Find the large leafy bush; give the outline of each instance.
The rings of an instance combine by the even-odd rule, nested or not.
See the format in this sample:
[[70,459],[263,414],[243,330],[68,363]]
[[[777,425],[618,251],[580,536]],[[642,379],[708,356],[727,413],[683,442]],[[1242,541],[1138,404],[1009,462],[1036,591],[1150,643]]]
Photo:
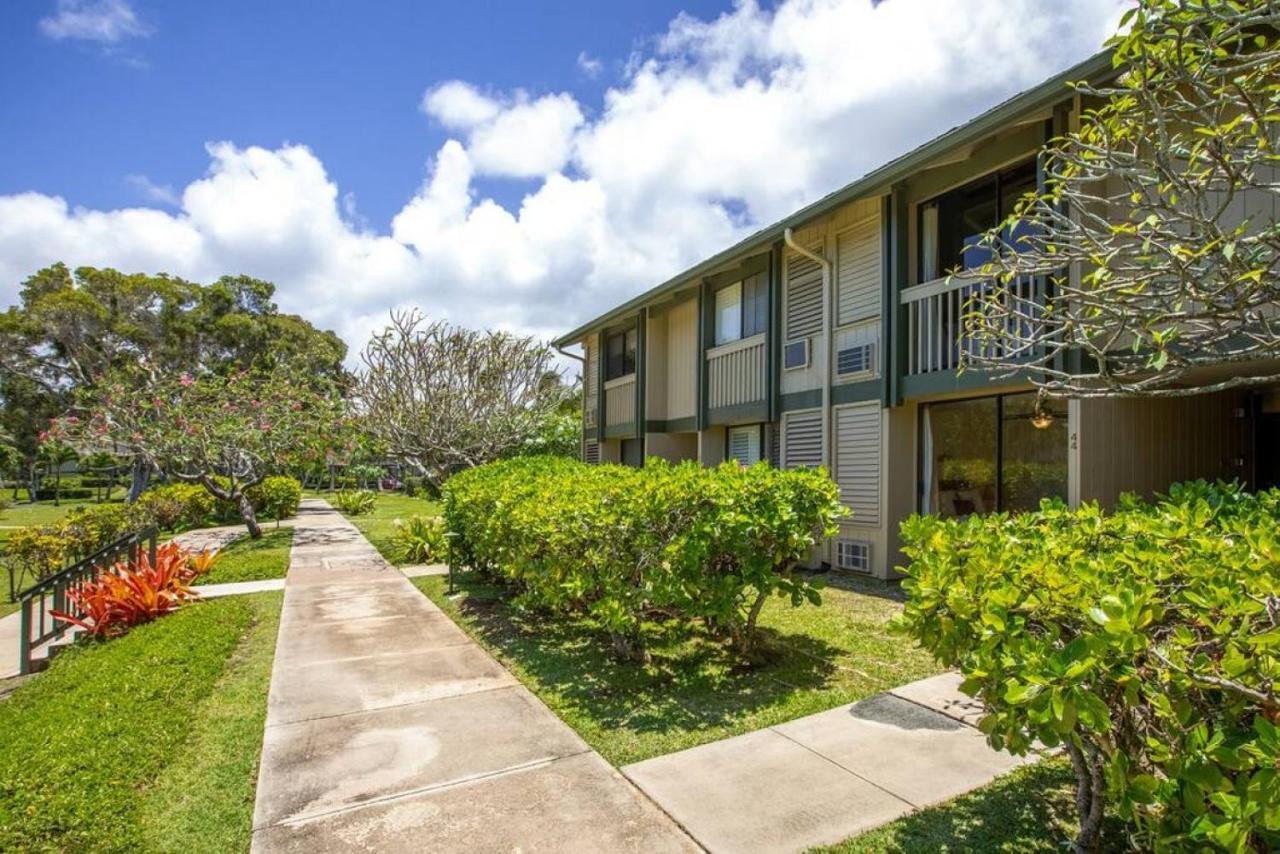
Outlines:
[[392,545],[398,559],[404,562],[417,564],[440,563],[447,560],[448,552],[448,540],[444,522],[440,517],[419,515],[414,515],[404,519],[394,519],[395,532],[392,538]]
[[247,494],[256,511],[263,512],[268,516],[277,520],[291,517],[297,514],[302,495],[302,485],[297,479],[287,476],[269,476],[260,483],[248,489]]
[[341,490],[333,496],[333,502],[339,511],[347,515],[361,515],[372,512],[376,504],[377,498],[376,493],[369,490],[360,489],[351,491]]
[[175,530],[200,527],[216,512],[217,500],[200,485],[183,483],[172,483],[150,488],[140,496],[136,504],[144,516],[150,519],[155,526],[163,530]]
[[902,525],[910,597],[901,620],[904,628],[944,663],[962,669],[965,689],[989,708],[980,726],[994,746],[1024,754],[1035,741],[1066,748],[1077,774],[1081,826],[1077,849],[1092,850],[1106,806],[1131,823],[1137,846],[1154,849],[1219,847],[1235,851],[1280,849],[1280,490],[1250,496],[1234,485],[1181,484],[1153,504],[1126,497],[1111,514],[1090,503],[1074,511],[1057,502],[1045,502],[1039,512],[951,518],[912,517]]
[[75,508],[60,520],[13,530],[5,544],[2,561],[9,573],[11,592],[15,593],[35,582],[57,572],[70,563],[88,556],[133,531],[147,527],[151,522],[145,510],[137,505],[102,504]]
[[786,595],[796,604],[818,600],[816,589],[790,571],[809,551],[818,536],[834,534],[834,523],[841,511],[835,486],[823,470],[778,471],[764,464],[745,469],[733,464],[708,469],[693,463],[674,465],[651,459],[644,468],[587,465],[563,458],[516,458],[471,469],[449,479],[444,490],[444,516],[452,536],[451,559],[515,583],[526,602],[552,612],[586,612],[608,631],[620,658],[643,658],[641,625],[648,614],[702,621],[733,641],[745,657],[755,654],[755,624],[761,607],[769,595]]

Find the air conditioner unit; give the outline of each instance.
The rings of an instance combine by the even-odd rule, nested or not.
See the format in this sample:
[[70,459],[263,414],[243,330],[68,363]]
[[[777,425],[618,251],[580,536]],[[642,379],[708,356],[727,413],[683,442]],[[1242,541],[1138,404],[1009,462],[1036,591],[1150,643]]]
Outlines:
[[837,568],[841,569],[864,573],[871,573],[871,543],[866,541],[847,539],[837,539],[836,544]]
[[785,370],[801,369],[809,366],[809,339],[805,338],[786,343],[784,347],[784,355],[783,366]]
[[871,342],[840,350],[837,354],[837,375],[844,375],[870,372],[874,370],[874,358],[875,346]]

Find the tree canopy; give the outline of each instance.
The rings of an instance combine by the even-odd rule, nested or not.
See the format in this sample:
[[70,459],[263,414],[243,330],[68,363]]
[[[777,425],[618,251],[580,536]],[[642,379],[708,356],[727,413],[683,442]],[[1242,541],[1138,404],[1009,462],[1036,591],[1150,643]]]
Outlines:
[[[983,272],[994,281],[974,288],[965,321],[962,365],[1006,374],[1025,373],[1048,394],[1077,397],[1128,395],[1168,396],[1278,382],[1280,372],[1270,360],[1280,359],[1280,228],[1275,215],[1280,186],[1280,4],[1270,0],[1141,0],[1110,43],[1116,71],[1107,81],[1074,83],[1085,109],[1078,128],[1052,140],[1042,154],[1045,187],[1023,199],[1009,218],[980,241],[995,258]],[[1033,276],[1046,285],[1034,299],[1015,283]],[[1227,365],[1229,373],[1202,370]]]

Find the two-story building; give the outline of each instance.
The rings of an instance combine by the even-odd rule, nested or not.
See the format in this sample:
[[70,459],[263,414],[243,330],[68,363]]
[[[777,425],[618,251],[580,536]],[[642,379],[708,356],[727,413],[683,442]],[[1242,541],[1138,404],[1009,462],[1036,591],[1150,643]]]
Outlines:
[[[899,561],[897,531],[901,519],[914,511],[950,515],[1035,508],[1042,497],[1113,502],[1123,490],[1150,493],[1186,478],[1238,478],[1258,488],[1277,482],[1280,394],[1237,391],[1183,398],[1075,400],[1038,408],[1030,382],[970,371],[958,376],[962,306],[973,282],[946,273],[985,262],[971,240],[1001,222],[1017,198],[1043,181],[1038,156],[1045,142],[1079,122],[1083,104],[1066,82],[1114,74],[1109,55],[1100,55],[1057,75],[584,324],[558,339],[557,346],[581,345],[584,357],[584,459],[641,465],[647,456],[714,464],[730,459],[789,467],[821,464],[829,469],[851,514],[813,559],[840,568],[888,578]],[[1045,283],[1030,279],[1017,285],[1033,300]]]

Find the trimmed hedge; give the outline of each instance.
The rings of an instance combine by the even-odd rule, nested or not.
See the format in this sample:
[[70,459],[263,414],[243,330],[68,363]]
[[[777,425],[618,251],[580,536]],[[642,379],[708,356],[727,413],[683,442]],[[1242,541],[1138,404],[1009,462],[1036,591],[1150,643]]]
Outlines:
[[744,469],[732,463],[709,469],[692,462],[674,466],[652,458],[644,468],[584,464],[563,458],[531,456],[488,464],[454,475],[444,487],[444,517],[451,536],[450,559],[517,585],[524,603],[555,613],[586,613],[608,631],[619,658],[644,658],[641,625],[650,614],[704,622],[748,657],[754,654],[756,617],[768,595],[788,596],[794,604],[820,601],[816,589],[790,571],[822,535],[831,535],[841,510],[834,482],[821,470],[780,471],[763,464]]
[[994,746],[1025,754],[1035,741],[1065,748],[1077,773],[1081,822],[1077,850],[1092,850],[1102,816],[1110,808],[1131,824],[1136,845],[1143,850],[1195,849],[1280,850],[1280,520],[1280,490],[1250,496],[1234,485],[1197,482],[1172,487],[1168,496],[1149,504],[1128,495],[1111,514],[1090,503],[1074,511],[1059,502],[1043,502],[1040,512],[949,519],[913,516],[902,525],[909,597],[900,625],[945,664],[962,669],[964,691],[981,699],[989,710],[979,726]]

